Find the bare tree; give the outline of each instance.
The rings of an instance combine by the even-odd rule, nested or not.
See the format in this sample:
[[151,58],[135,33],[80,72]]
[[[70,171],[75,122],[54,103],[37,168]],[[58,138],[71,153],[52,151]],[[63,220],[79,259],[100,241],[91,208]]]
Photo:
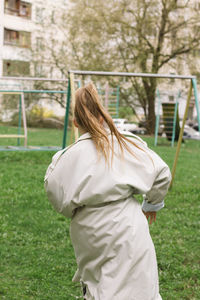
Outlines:
[[[96,1],[92,0],[73,0],[70,5],[68,11],[63,11],[59,18],[59,23],[56,23],[57,29],[61,31],[66,38],[60,45],[56,39],[55,34],[50,34],[48,41],[45,42],[45,51],[48,51],[49,55],[44,54],[43,59],[48,64],[52,63],[62,74],[67,75],[67,69],[75,68],[91,70],[136,72],[149,73],[167,72],[169,65],[173,67],[174,72],[180,69],[180,58],[184,59],[185,55],[190,56],[194,50],[200,48],[200,25],[198,11],[194,5],[194,1],[190,0],[114,0],[107,1],[101,0]],[[135,110],[135,103],[139,102],[144,111],[147,122],[147,126],[149,133],[153,133],[155,125],[155,96],[158,80],[154,78],[144,78],[137,80],[133,78],[128,88],[122,88],[122,95],[129,105]],[[38,56],[42,57],[41,51]],[[182,63],[187,63],[182,60]]]
[[[106,1],[102,0],[96,1],[76,0],[71,11],[70,24],[70,41],[74,48],[76,58],[80,68],[85,69],[113,70],[120,71],[150,73],[156,73],[164,71],[166,65],[168,65],[178,57],[182,57],[186,54],[190,54],[193,50],[200,48],[200,25],[198,13],[194,5],[194,1],[166,0],[118,0]],[[155,96],[157,84],[157,79],[153,78],[143,78],[140,80],[132,79],[132,85],[135,97],[131,98],[132,105],[135,98],[140,102],[147,120],[147,127],[150,133],[154,133],[155,121]],[[125,97],[130,102],[130,97]]]

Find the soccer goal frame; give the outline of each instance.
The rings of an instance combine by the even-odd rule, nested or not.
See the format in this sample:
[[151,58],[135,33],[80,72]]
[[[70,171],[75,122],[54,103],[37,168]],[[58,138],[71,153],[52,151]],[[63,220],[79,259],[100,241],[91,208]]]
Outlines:
[[[180,151],[184,130],[185,123],[187,118],[188,112],[189,107],[192,95],[192,90],[194,90],[194,94],[197,111],[198,126],[200,132],[200,118],[199,105],[197,85],[196,76],[173,75],[163,74],[139,73],[115,72],[90,71],[78,70],[69,70],[68,73],[68,92],[67,97],[68,99],[67,104],[68,108],[66,106],[66,112],[70,106],[70,98],[71,100],[72,111],[74,111],[75,101],[75,75],[84,76],[109,76],[124,77],[157,78],[175,79],[190,80],[190,85],[187,97],[186,105],[183,118],[182,124],[179,135],[173,166],[171,171],[172,175],[171,185],[172,187],[175,176],[176,168]],[[68,123],[68,119],[66,116],[65,121],[63,139],[63,148],[67,147],[66,146],[67,131]],[[74,128],[75,139],[79,138],[78,137],[78,132],[76,128]]]
[[[19,145],[19,140],[20,138],[24,138],[24,147],[27,147],[27,127],[26,116],[24,99],[24,95],[23,91],[14,91],[4,90],[0,90],[0,94],[5,95],[5,94],[10,95],[19,95],[19,121],[18,134],[0,134],[0,138],[17,138]],[[21,134],[21,115],[22,113],[23,124],[24,134]]]
[[[0,148],[1,151],[15,151],[19,150],[28,151],[39,151],[43,150],[45,151],[49,150],[56,151],[62,149],[62,141],[60,147],[56,147],[40,146],[41,147],[33,146],[27,146],[28,134],[28,130],[26,120],[25,104],[24,95],[27,93],[33,94],[38,93],[45,94],[43,93],[50,94],[64,94],[66,98],[65,121],[65,123],[68,122],[69,116],[69,106],[67,102],[69,97],[67,96],[68,90],[68,84],[69,86],[68,78],[56,78],[34,77],[25,77],[3,76],[5,77],[0,77],[0,81],[3,81],[3,85],[6,87],[0,89],[0,94],[10,94],[17,95],[19,94],[21,98],[20,103],[23,104],[19,108],[19,125],[21,121],[21,109],[23,114],[23,124],[25,124],[24,129],[24,135],[20,134],[21,129],[18,125],[18,135],[12,134],[0,134],[0,138],[17,138],[18,144],[19,145],[19,139],[24,137],[25,139],[24,147],[12,147],[11,146],[4,148]],[[16,88],[8,88],[10,80],[11,81],[10,85],[12,86],[14,81],[14,83],[19,82],[23,83],[32,82],[63,82],[67,89],[61,90],[50,89],[48,90],[44,89],[40,90],[32,89],[24,89],[20,87]],[[75,80],[77,81],[79,87],[80,85],[79,80]]]

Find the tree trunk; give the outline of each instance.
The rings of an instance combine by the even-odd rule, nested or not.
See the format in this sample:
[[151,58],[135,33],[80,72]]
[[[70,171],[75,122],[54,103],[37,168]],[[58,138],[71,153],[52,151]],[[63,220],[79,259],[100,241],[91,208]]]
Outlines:
[[155,104],[156,90],[157,82],[156,78],[149,78],[148,82],[145,80],[143,80],[143,84],[146,95],[148,106],[147,117],[146,122],[147,120],[147,124],[146,127],[149,134],[154,134],[155,130]]
[[155,93],[150,95],[149,94],[148,101],[148,108],[147,125],[147,130],[149,134],[154,134],[155,130]]

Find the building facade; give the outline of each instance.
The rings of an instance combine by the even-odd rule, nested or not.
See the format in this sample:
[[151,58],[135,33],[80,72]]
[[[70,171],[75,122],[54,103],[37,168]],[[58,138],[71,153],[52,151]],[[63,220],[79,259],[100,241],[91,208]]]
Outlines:
[[[43,41],[48,37],[49,32],[52,32],[55,26],[54,14],[60,10],[67,9],[67,1],[60,0],[56,1],[49,0],[45,1],[37,0],[1,0],[0,3],[0,77],[5,76],[29,76],[42,75],[41,66],[36,66],[33,58],[33,51],[38,50],[38,52],[43,45]],[[51,28],[45,28],[45,32],[42,30],[44,22],[47,19],[52,21],[52,24]],[[62,40],[62,33],[58,31],[55,34],[57,39]]]
[[[46,77],[63,78],[59,70],[51,60],[50,55],[49,46],[50,37],[55,35],[56,43],[62,43],[64,37],[61,31],[58,30],[57,21],[59,19],[58,15],[64,10],[66,10],[68,1],[60,0],[55,1],[51,0],[41,1],[43,0],[0,0],[0,77]],[[4,90],[33,89],[37,89],[38,82],[12,80],[13,79],[0,80],[0,89]],[[55,109],[58,114],[63,114],[63,108],[60,112],[60,106],[55,104]],[[7,95],[0,95],[0,103],[3,103]],[[9,119],[10,113],[7,111],[2,119]],[[52,110],[52,100],[48,101],[44,100]],[[44,89],[45,84],[39,88]],[[49,84],[47,88],[52,89]]]
[[[65,59],[67,48],[66,41],[67,29],[61,27],[62,19],[62,13],[68,9],[71,1],[57,0],[58,1],[48,0],[44,1],[40,0],[0,0],[0,77],[5,76],[23,76],[57,78],[61,78],[64,76],[62,70],[68,68],[59,61],[57,63],[53,57],[57,55],[56,51],[63,50]],[[200,49],[189,55],[185,54],[185,58],[180,59],[176,58],[163,68],[161,73],[172,74],[191,74],[200,76]],[[170,82],[162,83],[160,93],[164,102],[175,102],[180,90],[181,92],[180,102],[184,103],[184,107],[187,94],[188,86],[185,87],[185,82],[177,80],[175,85],[174,79]],[[174,35],[168,38],[169,43],[165,48],[170,50],[178,40],[178,36]],[[177,9],[173,16],[175,20],[179,18],[185,18],[191,13],[189,7],[186,15],[181,15]],[[200,10],[200,0],[194,0],[190,3],[194,5],[196,10]],[[193,100],[191,104],[191,116],[196,117],[196,113]],[[182,32],[187,38],[189,34],[186,27]],[[57,56],[62,57],[62,52]],[[10,87],[12,89],[12,81]],[[181,112],[185,111],[181,108]],[[194,107],[194,113],[192,112]]]

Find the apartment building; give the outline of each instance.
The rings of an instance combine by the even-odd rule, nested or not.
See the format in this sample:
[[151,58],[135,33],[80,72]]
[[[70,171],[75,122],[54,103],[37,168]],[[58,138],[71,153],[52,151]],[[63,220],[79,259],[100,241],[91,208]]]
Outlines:
[[33,17],[32,19],[33,11],[33,1],[7,0],[0,2],[0,76],[7,76],[11,75],[14,76],[25,75],[30,76],[30,54],[32,37],[32,33],[34,26]]
[[[44,38],[44,35],[48,35],[48,30],[45,32],[41,30],[44,19],[49,19],[53,17],[55,10],[66,9],[67,1],[60,0],[56,1],[50,0],[43,1],[39,0],[1,0],[0,3],[0,76],[36,76],[34,75],[40,76],[40,68],[34,66],[32,62],[33,50],[34,47],[42,47],[42,42]],[[62,34],[58,32],[55,34],[62,39]]]
[[[48,50],[50,36],[56,36],[56,46],[63,41],[63,35],[56,25],[59,20],[59,15],[63,10],[67,9],[68,0],[59,0],[55,1],[51,0],[0,0],[0,77],[8,76],[21,77],[56,77],[61,78],[61,73],[51,61]],[[34,81],[20,81],[9,79],[4,80],[0,80],[0,89],[12,90],[25,89],[37,89]],[[1,120],[8,120],[14,111],[4,107],[1,111]],[[6,102],[8,98],[13,101],[18,96],[0,95],[0,105]],[[53,102],[51,101],[51,97],[46,100],[45,104],[52,109]],[[63,114],[58,103],[53,109],[59,114]],[[45,61],[41,59],[41,52],[46,59]],[[46,87],[52,89],[52,86]]]

